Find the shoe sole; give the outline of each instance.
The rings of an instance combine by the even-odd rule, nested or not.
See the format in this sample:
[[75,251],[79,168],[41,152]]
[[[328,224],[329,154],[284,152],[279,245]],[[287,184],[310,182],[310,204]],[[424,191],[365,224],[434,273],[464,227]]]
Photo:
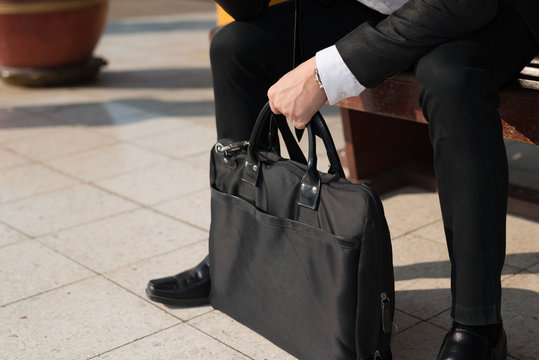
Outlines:
[[149,299],[155,302],[157,302],[178,307],[192,307],[205,305],[209,305],[209,297],[202,298],[190,299],[175,299],[162,297],[154,295],[149,293],[146,288],[146,294]]

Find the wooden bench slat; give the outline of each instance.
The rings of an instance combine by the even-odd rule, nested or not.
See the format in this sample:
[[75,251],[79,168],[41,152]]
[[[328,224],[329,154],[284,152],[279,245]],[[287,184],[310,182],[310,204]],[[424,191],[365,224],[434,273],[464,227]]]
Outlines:
[[[505,139],[513,140],[533,144],[539,144],[539,56],[534,59],[535,62],[526,67],[522,72],[521,76],[500,92],[500,105],[499,109],[502,119]],[[367,89],[359,96],[342,100],[337,106],[349,109],[427,124],[417,101],[420,88],[412,72],[401,72],[374,89]]]

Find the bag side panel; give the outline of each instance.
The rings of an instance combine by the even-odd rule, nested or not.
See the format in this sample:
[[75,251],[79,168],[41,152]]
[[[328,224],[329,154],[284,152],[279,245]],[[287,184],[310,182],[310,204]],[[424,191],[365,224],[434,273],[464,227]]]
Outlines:
[[371,359],[373,354],[377,351],[381,353],[384,359],[391,359],[390,347],[391,323],[386,330],[390,333],[385,333],[382,324],[382,301],[381,296],[384,292],[388,297],[390,302],[384,311],[390,311],[390,319],[393,320],[395,298],[391,242],[388,228],[381,201],[371,188],[367,187],[366,191],[370,197],[369,208],[364,219],[364,237],[361,243],[362,251],[360,255],[358,267],[358,299],[356,327],[356,335],[358,355],[358,359]]

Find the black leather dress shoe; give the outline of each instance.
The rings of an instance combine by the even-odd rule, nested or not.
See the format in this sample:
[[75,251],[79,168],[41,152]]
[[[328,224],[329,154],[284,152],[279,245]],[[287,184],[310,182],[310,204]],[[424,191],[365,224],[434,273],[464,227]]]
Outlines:
[[470,330],[457,327],[452,327],[446,336],[443,342],[438,355],[437,360],[502,360],[506,359],[507,347],[507,340],[506,333],[500,325],[499,337],[494,347],[488,340],[480,335],[475,333]]
[[199,264],[193,268],[173,276],[150,280],[146,289],[146,294],[150,300],[163,303],[169,305],[185,307],[204,305],[209,303],[209,296],[211,287],[209,267],[209,255]]

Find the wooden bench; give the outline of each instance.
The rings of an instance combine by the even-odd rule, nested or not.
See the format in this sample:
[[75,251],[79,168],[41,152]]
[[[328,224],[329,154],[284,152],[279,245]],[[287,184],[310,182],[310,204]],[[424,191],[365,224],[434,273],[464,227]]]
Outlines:
[[[404,72],[396,75],[376,88],[366,90],[359,96],[346,99],[337,104],[341,109],[345,141],[345,148],[341,153],[344,163],[349,167],[351,181],[368,181],[378,192],[382,193],[402,186],[411,185],[432,190],[437,190],[432,167],[432,148],[429,141],[427,124],[418,105],[419,86],[412,73]],[[515,81],[501,91],[499,112],[502,118],[504,138],[521,142],[539,145],[539,55],[526,67]],[[539,219],[539,192],[510,184],[509,211],[522,215]]]

